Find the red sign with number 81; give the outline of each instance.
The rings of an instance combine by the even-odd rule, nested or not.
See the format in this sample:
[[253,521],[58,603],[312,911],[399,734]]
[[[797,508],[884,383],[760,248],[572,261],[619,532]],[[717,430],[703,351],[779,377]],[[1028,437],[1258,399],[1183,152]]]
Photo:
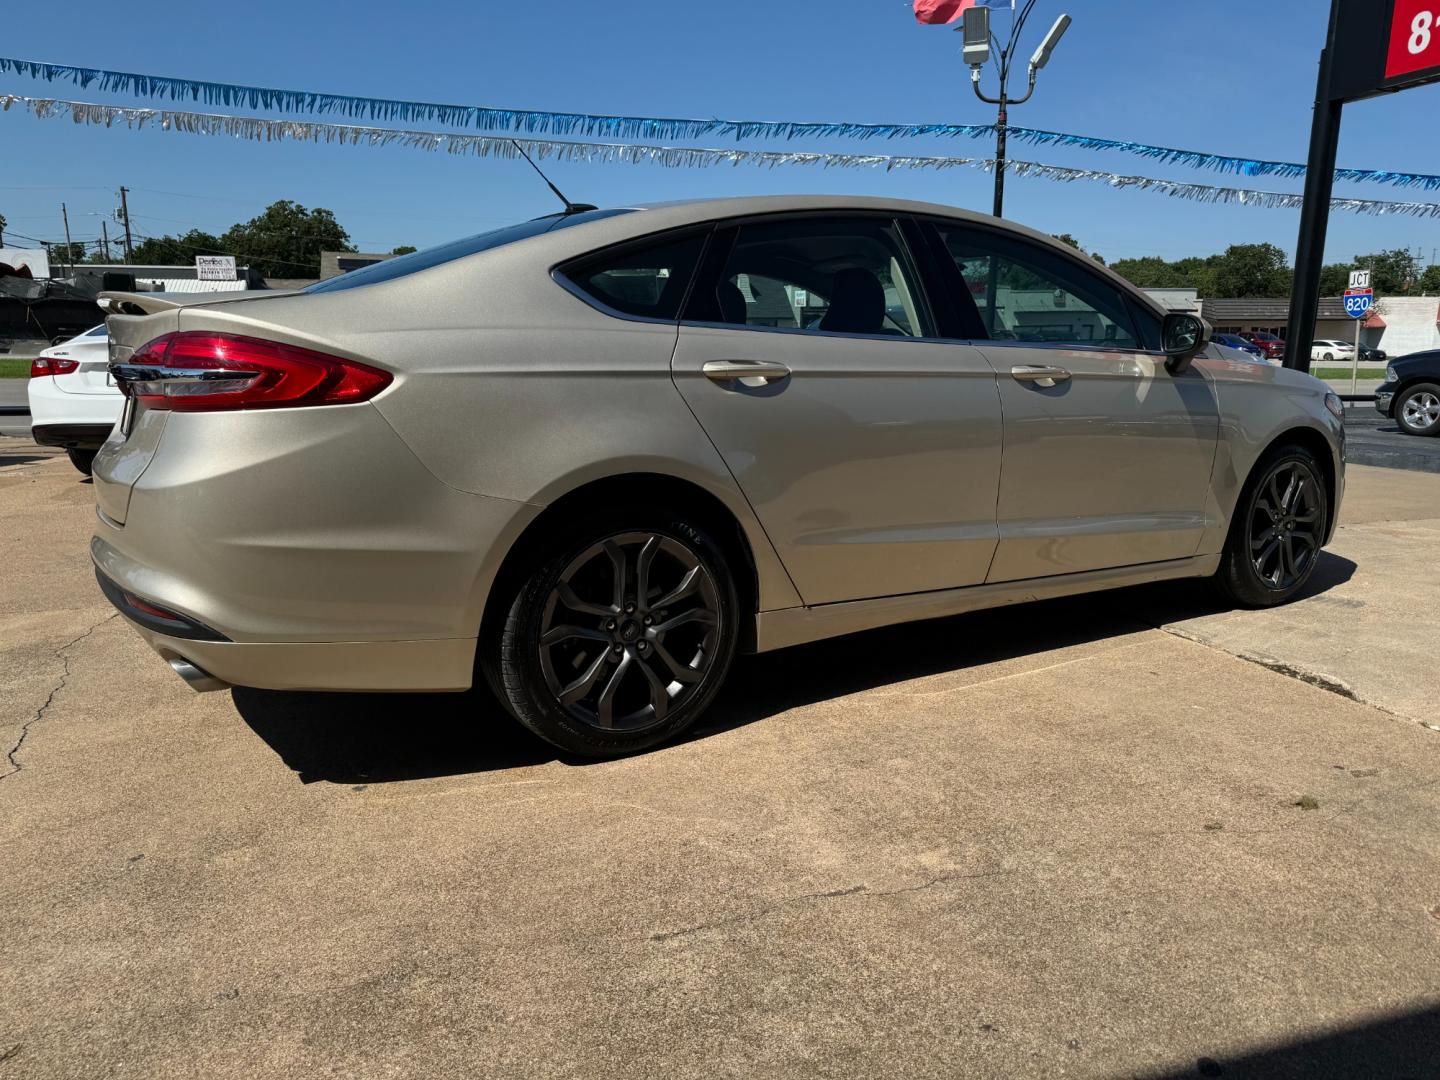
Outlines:
[[1440,67],[1440,0],[1395,0],[1385,74],[1386,78],[1407,74],[1433,67]]

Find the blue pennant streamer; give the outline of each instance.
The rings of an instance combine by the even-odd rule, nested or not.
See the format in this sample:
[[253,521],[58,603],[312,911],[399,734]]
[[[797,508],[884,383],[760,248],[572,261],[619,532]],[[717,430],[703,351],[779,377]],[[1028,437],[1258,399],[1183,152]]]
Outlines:
[[[649,163],[678,168],[747,164],[768,167],[803,165],[827,168],[871,168],[917,170],[981,169],[993,172],[998,163],[988,158],[829,153],[812,151],[682,147],[635,143],[571,141],[438,131],[423,131],[299,120],[216,114],[0,95],[0,113],[19,106],[42,120],[64,116],[79,124],[140,128],[156,125],[165,130],[201,135],[221,135],[253,140],[289,140],[376,147],[399,146],[432,152],[517,159],[522,155],[588,163]],[[1188,183],[1012,159],[1005,167],[1007,172],[1064,182],[1091,181],[1122,189],[1134,188],[1198,202],[1295,209],[1303,203],[1302,195]],[[1340,198],[1331,199],[1331,210],[1378,215],[1398,214],[1430,218],[1440,217],[1440,203],[1403,202]]]
[[[610,138],[687,139],[718,135],[739,140],[759,138],[835,137],[884,140],[913,137],[980,138],[996,133],[992,124],[815,122],[668,118],[525,110],[444,104],[230,84],[63,65],[0,57],[0,71],[51,82],[61,81],[134,96],[295,113],[334,114],[388,121],[423,121],[486,131],[587,135]],[[1009,127],[1009,137],[1038,146],[1051,145],[1127,153],[1167,163],[1246,176],[1304,177],[1307,167],[1299,163],[1254,159],[1022,127]],[[1429,190],[1440,190],[1440,175],[1373,169],[1341,168],[1334,173],[1337,181],[1380,183]]]

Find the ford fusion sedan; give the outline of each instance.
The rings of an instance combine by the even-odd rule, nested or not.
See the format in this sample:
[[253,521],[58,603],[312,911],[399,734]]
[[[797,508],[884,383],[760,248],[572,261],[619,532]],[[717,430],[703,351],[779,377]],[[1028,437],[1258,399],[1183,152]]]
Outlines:
[[556,214],[401,257],[286,295],[177,298],[109,295],[112,368],[127,395],[125,414],[95,461],[98,522],[91,549],[102,589],[158,654],[196,688],[460,691],[480,682],[524,725],[571,753],[602,756],[633,752],[678,735],[710,705],[735,657],[909,620],[1166,579],[1211,578],[1239,605],[1279,605],[1304,588],[1332,531],[1345,484],[1340,403],[1320,381],[1300,373],[1222,356],[1198,316],[1166,311],[1096,262],[1033,230],[942,206],[869,197],[750,198]]
[[43,350],[31,364],[27,394],[31,417],[31,436],[37,444],[64,447],[73,465],[88,476],[96,452],[112,431],[125,400],[108,371],[108,343],[106,327],[102,324],[58,345]]

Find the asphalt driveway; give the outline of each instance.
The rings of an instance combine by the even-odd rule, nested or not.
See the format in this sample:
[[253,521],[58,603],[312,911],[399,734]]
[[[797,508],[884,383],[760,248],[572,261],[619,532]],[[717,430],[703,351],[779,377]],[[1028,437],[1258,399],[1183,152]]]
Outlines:
[[1197,586],[1156,586],[881,631],[744,660],[709,725],[683,744],[625,761],[589,765],[558,759],[477,697],[192,693],[109,611],[88,569],[91,490],[62,458],[0,448],[0,793],[0,1077],[517,1076],[1428,1076],[1440,1060],[1440,740],[1433,653],[1440,634],[1434,554],[1440,535],[1440,476],[1354,467],[1343,527],[1308,598],[1276,613],[1218,611]]

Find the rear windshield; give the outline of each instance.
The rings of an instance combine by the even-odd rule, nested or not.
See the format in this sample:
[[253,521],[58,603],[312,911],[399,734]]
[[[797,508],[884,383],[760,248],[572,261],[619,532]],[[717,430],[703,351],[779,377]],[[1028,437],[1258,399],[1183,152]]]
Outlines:
[[616,208],[587,211],[569,214],[554,214],[494,230],[383,261],[308,286],[303,291],[309,293],[342,290],[392,280],[471,255],[555,230],[631,212],[627,209]]

